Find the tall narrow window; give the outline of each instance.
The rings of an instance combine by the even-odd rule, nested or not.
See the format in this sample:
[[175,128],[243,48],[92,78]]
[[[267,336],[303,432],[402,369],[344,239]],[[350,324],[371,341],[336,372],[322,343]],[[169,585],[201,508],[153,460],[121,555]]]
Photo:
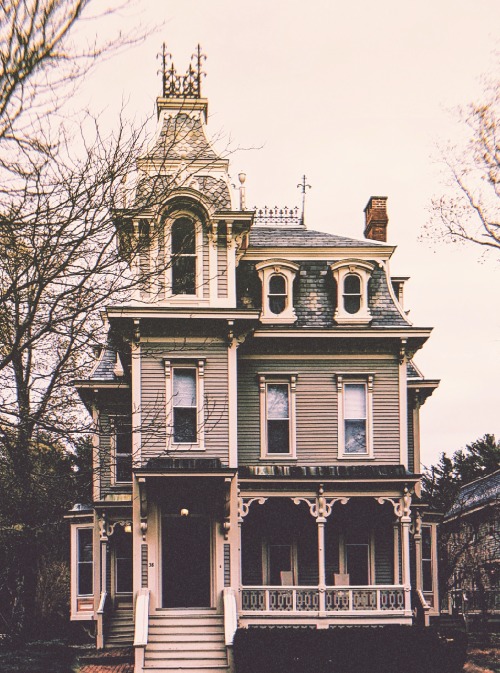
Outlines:
[[115,587],[117,593],[132,593],[133,582],[132,573],[132,534],[124,531],[121,527],[117,526],[117,529],[114,535],[115,561]]
[[130,483],[132,480],[132,437],[131,424],[128,418],[124,417],[116,417],[114,420],[114,439],[116,479],[116,483]]
[[265,459],[274,456],[295,458],[295,403],[297,374],[282,374],[270,373],[259,375],[261,430],[261,457]]
[[93,595],[93,532],[91,528],[79,528],[77,531],[77,595],[82,596]]
[[269,281],[269,306],[271,313],[277,315],[281,314],[285,310],[287,302],[287,290],[285,277],[281,275],[272,275]]
[[175,443],[197,443],[197,405],[196,382],[196,368],[174,368],[173,373],[173,398],[172,402],[173,414],[173,435]]
[[189,219],[184,217],[176,220],[173,224],[171,230],[171,263],[172,295],[196,295],[196,239],[195,224]]
[[344,308],[347,313],[352,315],[359,312],[361,305],[361,281],[359,276],[354,274],[350,274],[344,277],[344,290],[343,292]]
[[344,448],[345,453],[352,454],[367,453],[367,421],[366,386],[362,383],[345,384],[344,391],[344,437],[345,441]]
[[431,526],[423,526],[421,531],[422,539],[422,570],[423,592],[433,592],[432,569],[432,545]]

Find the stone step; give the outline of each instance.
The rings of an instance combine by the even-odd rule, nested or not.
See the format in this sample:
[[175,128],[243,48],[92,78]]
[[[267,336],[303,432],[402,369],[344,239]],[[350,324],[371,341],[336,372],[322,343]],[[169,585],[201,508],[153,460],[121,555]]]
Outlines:
[[173,660],[173,659],[194,661],[195,660],[218,660],[226,662],[226,654],[225,649],[209,650],[205,649],[201,650],[181,649],[171,649],[151,650],[147,647],[145,657],[146,661],[157,659]]
[[219,643],[223,643],[224,641],[223,633],[209,633],[205,632],[201,633],[187,633],[184,631],[180,631],[177,633],[154,633],[156,634],[149,633],[148,640],[149,643],[156,643],[160,644],[166,642],[173,642],[186,643],[186,647],[190,643],[207,643],[207,644],[216,642]]
[[182,641],[180,642],[148,642],[147,650],[149,654],[157,651],[161,652],[176,651],[202,652],[217,651],[225,653],[225,645],[223,641],[205,642],[195,642],[197,641],[189,642]]

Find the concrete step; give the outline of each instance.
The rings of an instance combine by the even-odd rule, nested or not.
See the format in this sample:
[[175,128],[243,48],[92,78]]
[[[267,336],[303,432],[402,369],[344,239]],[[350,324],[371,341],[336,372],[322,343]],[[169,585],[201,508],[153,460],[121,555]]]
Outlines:
[[212,653],[216,652],[221,653],[225,656],[226,652],[224,643],[220,642],[209,643],[203,642],[202,643],[196,642],[184,643],[186,642],[171,642],[169,643],[148,643],[147,653],[152,655],[157,652],[189,652],[206,653],[212,656]]
[[216,643],[220,643],[224,642],[223,634],[219,633],[213,634],[204,632],[197,634],[181,632],[177,633],[163,633],[153,634],[149,633],[148,643],[153,643],[161,645],[163,643],[170,643],[174,642],[179,643],[183,643],[186,648],[192,643],[208,644]]

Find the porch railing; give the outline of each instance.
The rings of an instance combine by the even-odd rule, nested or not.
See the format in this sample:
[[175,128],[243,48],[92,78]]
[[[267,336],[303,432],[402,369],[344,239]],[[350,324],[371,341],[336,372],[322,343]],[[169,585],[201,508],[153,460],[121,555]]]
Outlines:
[[372,586],[326,587],[322,592],[319,587],[303,586],[284,587],[280,586],[246,586],[241,588],[241,612],[246,613],[291,613],[320,612],[346,614],[401,612],[405,610],[405,591],[402,585],[374,585]]

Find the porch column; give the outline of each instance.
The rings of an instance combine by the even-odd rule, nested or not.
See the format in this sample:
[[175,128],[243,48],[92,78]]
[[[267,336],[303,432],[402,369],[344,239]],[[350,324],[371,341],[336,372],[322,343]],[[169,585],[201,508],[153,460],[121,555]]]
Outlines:
[[326,613],[326,582],[325,559],[325,530],[326,518],[323,516],[317,516],[316,520],[317,524],[318,542],[318,577],[319,599],[319,609],[320,615]]
[[422,547],[421,524],[421,516],[419,511],[417,511],[415,516],[414,533],[415,552],[416,568],[416,577],[415,579],[416,589],[422,591],[423,587],[422,570]]
[[402,539],[402,583],[404,587],[405,597],[405,613],[411,615],[411,585],[410,562],[410,537],[411,515],[411,495],[406,487],[403,496],[400,501],[400,520]]
[[99,526],[100,556],[100,587],[99,608],[97,612],[96,629],[96,645],[97,649],[103,649],[105,644],[104,635],[104,620],[105,616],[100,607],[106,607],[102,605],[102,596],[107,590],[107,560],[108,538],[108,525],[106,512],[102,512],[98,522]]

